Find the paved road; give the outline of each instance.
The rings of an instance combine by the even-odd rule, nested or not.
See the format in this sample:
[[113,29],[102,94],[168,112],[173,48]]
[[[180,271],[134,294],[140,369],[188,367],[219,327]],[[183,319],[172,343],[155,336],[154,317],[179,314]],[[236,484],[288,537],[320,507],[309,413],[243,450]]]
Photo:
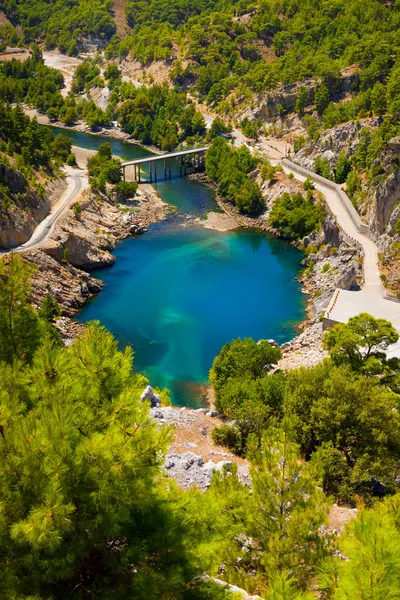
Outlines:
[[[378,250],[374,242],[365,235],[359,232],[356,224],[355,224],[337,192],[327,185],[314,181],[315,188],[323,193],[326,199],[330,211],[334,214],[339,225],[346,234],[361,244],[364,252],[364,265],[363,263],[365,284],[363,289],[368,288],[369,292],[377,297],[383,295],[383,287],[381,281],[378,265]],[[288,168],[284,166],[285,173],[295,172],[296,178],[301,181],[305,181],[306,177],[300,173],[296,171],[295,166]],[[313,173],[309,172],[311,177]]]
[[[335,216],[339,225],[346,234],[361,244],[364,252],[364,286],[360,291],[342,290],[336,290],[324,316],[324,327],[330,326],[336,323],[346,323],[350,318],[364,312],[378,318],[388,319],[400,335],[400,303],[385,298],[378,265],[378,249],[374,242],[360,232],[357,225],[346,208],[337,191],[326,185],[314,180],[315,188],[322,192],[331,211]],[[391,345],[386,352],[387,358],[400,357],[400,340],[395,344]],[[292,169],[284,166],[285,173],[294,172],[298,180],[305,181],[305,176],[297,171],[294,164]]]
[[64,212],[79,196],[81,192],[89,186],[87,175],[83,171],[69,167],[65,167],[64,171],[68,172],[67,179],[68,186],[50,213],[37,227],[29,240],[20,246],[8,251],[1,252],[1,255],[5,255],[11,252],[21,252],[34,249],[45,243],[50,237],[54,230],[55,225],[57,221]]

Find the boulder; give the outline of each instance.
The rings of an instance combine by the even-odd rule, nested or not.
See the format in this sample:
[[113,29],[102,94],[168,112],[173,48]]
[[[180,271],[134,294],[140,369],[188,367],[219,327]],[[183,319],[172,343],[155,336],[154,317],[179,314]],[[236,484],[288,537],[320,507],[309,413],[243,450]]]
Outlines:
[[161,406],[161,404],[160,395],[153,392],[153,388],[149,385],[148,385],[143,392],[140,397],[142,403],[143,402],[147,401],[150,403],[151,407],[157,407]]

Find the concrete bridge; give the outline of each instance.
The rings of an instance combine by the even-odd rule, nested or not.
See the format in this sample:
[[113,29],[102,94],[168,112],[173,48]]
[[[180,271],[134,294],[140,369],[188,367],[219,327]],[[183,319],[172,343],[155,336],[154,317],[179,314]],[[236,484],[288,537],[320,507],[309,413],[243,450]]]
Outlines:
[[158,155],[152,155],[147,157],[124,162],[121,165],[123,180],[126,181],[126,169],[133,167],[133,180],[141,183],[141,166],[147,164],[149,169],[148,183],[157,182],[157,163],[163,162],[164,178],[168,175],[171,179],[171,170],[170,159],[178,159],[181,172],[186,175],[187,166],[192,166],[199,169],[204,163],[205,154],[209,147],[208,145],[203,147]]

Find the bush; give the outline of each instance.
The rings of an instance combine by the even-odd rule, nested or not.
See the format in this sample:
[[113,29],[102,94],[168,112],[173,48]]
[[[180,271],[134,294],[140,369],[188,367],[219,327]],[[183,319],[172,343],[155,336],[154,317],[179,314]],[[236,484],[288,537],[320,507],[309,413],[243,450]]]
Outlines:
[[[265,376],[272,367],[281,358],[281,352],[279,348],[273,346],[268,342],[264,340],[257,343],[251,338],[246,338],[242,340],[239,338],[223,346],[220,352],[214,360],[210,373],[210,381],[214,388],[218,402],[220,392],[227,382],[229,378],[238,376],[239,375],[243,378],[249,377],[255,379]],[[217,410],[221,410],[221,406],[217,406]]]
[[314,162],[314,166],[313,170],[318,174],[323,177],[327,179],[331,179],[332,177],[330,165],[327,159],[325,158],[318,157]]
[[324,219],[326,214],[324,207],[314,201],[310,191],[305,197],[300,193],[290,194],[286,192],[276,200],[270,212],[269,219],[269,224],[276,229],[277,229],[281,236],[290,240],[300,240],[314,231],[320,226]]
[[314,190],[315,188],[315,187],[314,183],[310,177],[307,177],[303,184],[303,187],[305,191]]
[[117,200],[124,200],[132,198],[135,196],[138,186],[137,182],[131,182],[121,181],[115,185],[114,190],[116,194]]
[[70,153],[67,158],[66,160],[66,164],[69,166],[75,167],[77,164],[75,155],[72,153]]
[[352,168],[351,163],[344,153],[341,153],[338,158],[334,172],[335,176],[335,182],[340,184],[345,182]]
[[217,427],[212,430],[211,436],[214,442],[219,445],[226,447],[237,455],[241,455],[243,451],[243,446],[241,437],[240,433],[234,426],[230,425],[222,425]]

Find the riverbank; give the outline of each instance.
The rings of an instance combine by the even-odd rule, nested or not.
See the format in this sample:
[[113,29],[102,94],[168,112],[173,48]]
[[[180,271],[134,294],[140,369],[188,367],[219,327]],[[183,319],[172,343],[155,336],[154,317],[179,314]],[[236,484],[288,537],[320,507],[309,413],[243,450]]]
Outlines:
[[[99,137],[107,137],[137,146],[143,147],[140,141],[135,139],[129,134],[125,132],[116,124],[111,128],[101,127],[94,132],[84,121],[80,120],[73,125],[67,125],[60,121],[51,121],[46,114],[41,113],[36,109],[24,104],[23,109],[25,114],[31,118],[36,118],[41,125],[46,125],[50,127],[55,127],[66,131],[71,131]],[[164,153],[160,149],[153,145],[146,145],[145,148],[152,153],[160,155]]]

